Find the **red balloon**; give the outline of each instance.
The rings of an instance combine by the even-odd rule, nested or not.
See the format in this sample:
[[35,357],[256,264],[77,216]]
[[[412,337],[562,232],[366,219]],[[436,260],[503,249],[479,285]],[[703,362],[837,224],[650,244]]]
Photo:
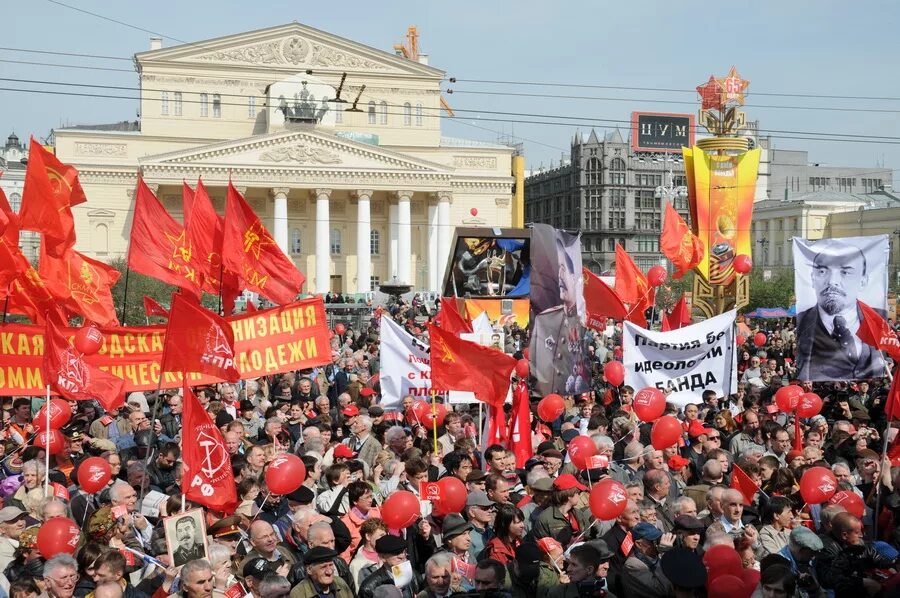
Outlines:
[[660,450],[670,447],[676,444],[681,437],[683,430],[682,426],[678,419],[670,415],[659,417],[651,429],[651,444],[655,449]]
[[92,355],[98,352],[103,344],[103,334],[95,324],[92,322],[83,326],[76,332],[74,342],[76,349],[85,355]]
[[89,457],[80,464],[77,471],[77,479],[78,483],[85,492],[90,494],[94,494],[105,488],[111,478],[111,468],[107,460],[100,457]]
[[748,274],[752,269],[752,260],[748,255],[744,254],[738,254],[734,259],[732,263],[734,270],[738,273],[744,275]]
[[530,370],[529,363],[527,359],[520,359],[517,363],[515,369],[515,373],[518,378],[527,380]]
[[37,537],[37,543],[38,549],[44,559],[49,559],[58,554],[63,553],[71,555],[75,553],[79,543],[80,535],[80,529],[74,521],[65,517],[61,517],[48,520],[41,524]]
[[797,415],[802,418],[810,418],[820,413],[823,407],[823,400],[816,394],[811,392],[802,394],[796,409]]
[[625,372],[623,364],[617,361],[610,361],[604,365],[604,377],[609,383],[615,386],[619,386],[623,384],[624,380]]
[[647,274],[647,279],[651,286],[658,287],[664,284],[668,277],[668,273],[665,267],[661,265],[657,265],[650,268]]
[[437,484],[440,489],[440,500],[433,503],[433,507],[436,515],[440,516],[452,513],[461,513],[464,509],[468,494],[468,491],[463,481],[456,477],[450,476],[446,476],[438,481]]
[[478,213],[478,212],[477,208],[474,208],[474,207],[470,209],[470,212],[471,216],[476,217]]
[[[50,429],[58,429],[67,424],[72,417],[72,410],[68,402],[62,399],[52,398],[49,403],[50,415]],[[47,405],[42,406],[33,420],[34,427],[37,431],[41,431],[45,429],[47,424]]]
[[598,519],[608,521],[616,518],[626,509],[628,497],[624,486],[619,482],[610,478],[607,478],[594,485],[590,493],[589,501],[591,513]]
[[573,465],[580,470],[587,469],[588,465],[588,460],[597,453],[597,448],[591,438],[586,436],[577,436],[567,445],[567,450]]
[[530,358],[530,351],[528,347],[525,347],[522,351],[524,359],[529,360]]
[[703,554],[703,562],[708,570],[716,569],[729,571],[733,575],[739,575],[742,568],[742,562],[739,554],[733,546],[729,545],[715,545]]
[[334,330],[338,335],[342,335],[345,333],[346,329],[343,323],[339,323],[335,325]]
[[298,456],[291,454],[282,454],[275,457],[266,468],[264,476],[268,490],[275,495],[287,495],[298,489],[306,478],[306,470],[302,460]]
[[741,578],[744,584],[744,596],[749,598],[760,583],[761,572],[754,569],[746,568],[742,570]]
[[743,336],[742,335],[738,335],[736,341],[737,339],[737,345],[741,346],[745,344],[747,339]]
[[721,575],[710,580],[708,577],[707,586],[707,598],[739,598],[746,595],[746,589],[742,578],[734,575]]
[[428,402],[421,400],[416,400],[407,411],[405,418],[408,423],[417,422],[421,423],[425,421],[431,411],[431,407]]
[[419,500],[412,492],[403,490],[392,493],[383,503],[380,510],[382,518],[388,527],[395,530],[404,529],[413,524],[420,515],[420,507]]
[[539,401],[537,408],[538,417],[543,421],[547,423],[551,423],[560,417],[563,413],[565,409],[565,403],[563,398],[557,394],[550,394]]
[[42,431],[35,436],[34,445],[46,449],[50,455],[56,455],[61,453],[64,449],[65,441],[63,436],[59,430],[55,429],[51,429],[50,431]]
[[422,421],[428,428],[433,428],[435,420],[437,427],[442,426],[445,418],[448,412],[447,408],[441,403],[435,403],[433,411],[430,404],[428,407],[428,411]]
[[847,512],[859,518],[863,517],[865,509],[865,503],[856,493],[848,491],[842,490],[833,495],[828,501],[829,504],[839,505],[845,508]]
[[779,388],[775,395],[775,400],[779,410],[786,413],[791,413],[796,410],[804,393],[803,389],[798,385],[791,385]]
[[753,341],[755,346],[760,347],[764,346],[767,341],[767,336],[764,332],[759,332],[754,335]]
[[648,387],[640,390],[636,393],[633,399],[633,408],[635,413],[640,420],[644,422],[651,422],[662,416],[665,410],[666,404],[665,397],[662,391],[654,387]]
[[800,482],[800,490],[801,496],[806,503],[811,504],[820,504],[825,502],[834,496],[838,486],[836,478],[830,469],[823,467],[812,467],[804,472]]

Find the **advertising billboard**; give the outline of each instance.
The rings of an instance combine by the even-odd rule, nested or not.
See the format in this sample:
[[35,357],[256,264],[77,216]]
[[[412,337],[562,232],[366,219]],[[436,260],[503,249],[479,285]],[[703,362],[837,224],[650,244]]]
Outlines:
[[695,140],[695,123],[694,116],[690,114],[657,113],[649,112],[632,112],[632,133],[631,138],[632,150],[636,152],[680,152],[682,147],[692,147]]

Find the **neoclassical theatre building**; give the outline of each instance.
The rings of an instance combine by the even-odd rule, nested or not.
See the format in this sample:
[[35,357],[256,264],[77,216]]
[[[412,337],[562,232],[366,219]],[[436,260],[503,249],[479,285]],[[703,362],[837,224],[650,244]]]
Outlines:
[[54,131],[58,157],[78,167],[89,202],[76,207],[77,249],[104,261],[126,254],[139,172],[176,219],[182,218],[182,184],[204,180],[218,212],[222,215],[229,177],[308,279],[304,291],[362,293],[392,279],[420,290],[439,290],[456,226],[521,227],[522,206],[515,198],[514,164],[521,163],[509,146],[443,136],[440,85],[445,73],[425,63],[386,52],[297,23],[166,48],[151,38],[151,49],[133,57],[140,80],[140,121],[64,128]]

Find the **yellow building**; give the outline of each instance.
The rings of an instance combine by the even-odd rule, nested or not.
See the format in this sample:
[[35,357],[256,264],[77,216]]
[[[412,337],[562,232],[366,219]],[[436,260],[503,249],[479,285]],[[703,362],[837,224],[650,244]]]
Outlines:
[[307,276],[309,292],[365,292],[392,278],[424,290],[439,290],[450,249],[454,226],[512,226],[513,222],[512,147],[441,136],[440,90],[444,71],[297,23],[166,48],[152,38],[151,50],[134,55],[141,86],[140,123],[71,127],[54,131],[58,156],[79,168],[89,203],[74,208],[79,250],[105,261],[126,254],[138,171],[175,217],[180,219],[182,181],[192,184],[201,176],[220,214],[224,212],[225,186],[230,178],[267,225],[279,245]]

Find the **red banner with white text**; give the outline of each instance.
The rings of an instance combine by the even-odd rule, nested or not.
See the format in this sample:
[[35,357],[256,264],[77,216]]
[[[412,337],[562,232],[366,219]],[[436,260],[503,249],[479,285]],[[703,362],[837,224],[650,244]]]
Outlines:
[[[311,298],[266,310],[226,318],[233,330],[235,343],[235,362],[243,380],[331,363],[329,331],[322,298]],[[153,326],[100,328],[103,334],[103,345],[97,354],[85,357],[86,362],[125,380],[125,392],[156,390],[165,336],[166,325]],[[0,324],[0,396],[23,395],[43,395],[46,391],[41,369],[44,350],[44,327],[24,324]],[[182,384],[182,374],[166,372],[162,381],[162,388],[175,388]],[[189,384],[193,386],[213,383],[220,380],[200,374],[188,374]],[[77,329],[62,329],[67,337],[73,337]]]

